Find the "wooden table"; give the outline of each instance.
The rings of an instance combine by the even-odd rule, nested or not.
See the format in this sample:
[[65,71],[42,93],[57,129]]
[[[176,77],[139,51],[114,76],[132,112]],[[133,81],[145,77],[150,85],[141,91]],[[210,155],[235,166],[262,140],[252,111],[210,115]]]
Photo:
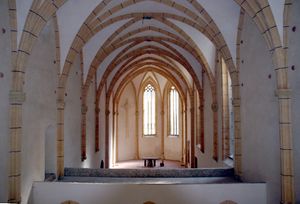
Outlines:
[[144,157],[142,158],[144,161],[144,167],[155,167],[156,165],[156,160],[160,159],[157,157]]

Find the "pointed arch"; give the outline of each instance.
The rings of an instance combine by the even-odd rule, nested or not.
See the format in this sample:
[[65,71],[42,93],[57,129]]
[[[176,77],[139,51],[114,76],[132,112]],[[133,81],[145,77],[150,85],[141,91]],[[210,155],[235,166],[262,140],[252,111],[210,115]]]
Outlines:
[[144,80],[143,81],[140,90],[139,95],[143,94],[142,100],[142,104],[143,110],[142,114],[143,122],[143,126],[142,128],[143,132],[143,136],[152,136],[156,135],[157,129],[157,101],[160,88],[155,79],[154,80],[151,76],[147,76],[149,77]]

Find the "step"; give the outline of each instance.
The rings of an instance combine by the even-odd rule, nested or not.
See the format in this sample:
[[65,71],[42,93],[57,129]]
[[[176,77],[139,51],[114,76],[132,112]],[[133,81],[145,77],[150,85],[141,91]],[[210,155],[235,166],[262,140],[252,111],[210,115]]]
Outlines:
[[125,178],[153,178],[157,177],[162,178],[166,177],[167,178],[178,178],[199,177],[234,177],[234,168],[201,168],[193,169],[164,169],[166,168],[160,169],[99,169],[77,168],[65,168],[64,173],[65,177],[110,177]]

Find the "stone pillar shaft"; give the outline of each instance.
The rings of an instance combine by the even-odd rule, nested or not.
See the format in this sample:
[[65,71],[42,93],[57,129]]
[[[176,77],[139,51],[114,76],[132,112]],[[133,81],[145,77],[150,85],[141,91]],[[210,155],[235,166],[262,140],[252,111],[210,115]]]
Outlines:
[[162,103],[161,118],[161,129],[162,133],[161,138],[161,159],[163,160],[165,159],[164,150],[164,141],[165,143],[164,138],[165,140],[164,136],[165,138],[164,129],[164,120],[165,122],[164,118],[165,120],[164,115],[165,117],[164,110],[164,103]]
[[291,124],[291,101],[290,96],[292,91],[288,89],[278,89],[276,93],[279,99],[279,115],[280,117],[279,121],[280,141],[281,169],[281,179],[282,203],[294,203],[294,180],[293,157],[293,148]]
[[83,103],[81,109],[81,161],[83,161],[87,159],[86,148],[86,116],[88,108],[87,107],[85,104],[86,103]]
[[19,203],[21,200],[21,154],[22,146],[21,148],[22,140],[22,105],[25,100],[25,94],[21,91],[11,91],[9,96],[10,104],[10,122],[9,126],[10,130],[10,146],[9,157],[10,161],[9,172],[9,189],[8,202],[15,202]]
[[222,63],[221,69],[222,89],[222,120],[223,118],[222,125],[222,151],[223,149],[222,154],[223,159],[224,159],[230,156],[230,150],[229,131],[229,104],[228,81],[228,74],[225,63]]
[[59,178],[64,176],[64,108],[65,104],[63,100],[57,100],[57,177]]
[[195,106],[194,99],[195,99],[194,95],[194,91],[193,89],[191,96],[191,101],[190,99],[191,105],[190,111],[191,117],[191,142],[190,146],[191,144],[190,150],[191,148],[191,153],[190,157],[191,161],[191,168],[195,168],[195,111],[194,104]]
[[95,152],[98,152],[100,150],[99,137],[99,117],[100,111],[99,107],[98,102],[96,102],[95,115]]

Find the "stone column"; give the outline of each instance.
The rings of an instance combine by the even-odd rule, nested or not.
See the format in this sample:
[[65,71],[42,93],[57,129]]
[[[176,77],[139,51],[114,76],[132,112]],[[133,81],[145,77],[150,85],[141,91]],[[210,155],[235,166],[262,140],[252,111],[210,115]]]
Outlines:
[[83,161],[87,159],[86,148],[86,116],[88,109],[88,107],[84,104],[82,104],[81,109],[81,161]]
[[202,99],[200,102],[200,124],[201,128],[200,135],[200,145],[201,145],[200,149],[203,154],[205,151],[205,142],[204,137],[205,139],[204,131],[205,133],[204,122],[204,102]]
[[190,150],[191,148],[191,168],[195,168],[195,116],[194,99],[194,89],[192,92],[191,98],[190,102],[191,100],[191,106],[190,110],[191,116],[191,145]]
[[64,114],[65,102],[62,100],[58,99],[57,102],[57,177],[60,178],[64,176]]
[[211,108],[213,112],[213,150],[214,148],[213,155],[213,159],[216,161],[218,161],[218,142],[219,144],[218,139],[218,105],[216,101],[214,101],[211,106]]
[[100,150],[99,139],[99,119],[100,109],[98,103],[99,102],[96,102],[95,113],[95,152],[98,152]]
[[115,164],[118,160],[118,145],[119,147],[118,142],[118,121],[119,115],[118,108],[118,104],[117,104],[115,109],[113,113],[113,149],[114,147],[113,155],[114,153],[113,158],[113,165],[115,165]]
[[281,167],[281,174],[282,200],[281,204],[287,204],[294,203],[294,180],[293,157],[293,145],[291,125],[291,89],[279,89],[275,92],[279,100],[279,112],[280,120],[279,118],[280,141],[281,141],[280,145]]
[[[105,168],[109,168],[109,118],[110,112],[108,108],[106,108],[105,115],[105,164]],[[108,107],[108,104],[105,106]]]
[[161,137],[161,159],[163,160],[165,159],[164,150],[164,136],[165,138],[164,130],[165,132],[164,127],[164,114],[165,116],[164,111],[164,104],[162,104],[161,119],[161,126],[162,124],[161,129],[162,132]]
[[[242,177],[242,168],[241,170],[242,164],[242,153],[241,142],[240,125],[241,121],[240,120],[240,99],[238,98],[233,98],[233,102],[234,120],[234,145],[235,143],[234,152],[234,167],[236,176]],[[235,88],[233,85],[233,90],[234,92]]]
[[229,104],[228,81],[228,74],[225,63],[222,63],[221,69],[222,91],[222,158],[224,159],[229,157],[230,155],[230,150],[229,131]]
[[136,120],[135,132],[136,136],[136,159],[139,159],[140,158],[139,153],[139,137],[138,132],[139,128],[138,130],[139,126],[139,116],[138,105],[136,104],[135,120]]
[[9,96],[10,106],[10,147],[9,156],[10,160],[9,179],[9,193],[8,202],[15,202],[19,203],[21,200],[21,154],[22,146],[21,148],[22,140],[22,105],[25,100],[25,93],[21,91],[11,91]]
[[181,113],[180,119],[181,117],[181,124],[180,122],[181,127],[180,136],[182,137],[181,146],[181,164],[184,164],[184,106],[185,105],[181,104],[181,108],[180,115]]

